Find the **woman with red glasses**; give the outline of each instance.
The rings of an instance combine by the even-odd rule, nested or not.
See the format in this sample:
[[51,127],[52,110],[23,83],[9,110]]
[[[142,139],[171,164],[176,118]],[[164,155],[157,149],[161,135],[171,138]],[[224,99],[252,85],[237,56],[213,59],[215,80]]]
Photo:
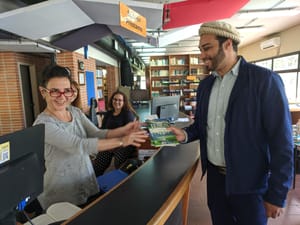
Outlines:
[[140,131],[138,122],[133,122],[116,129],[106,130],[97,128],[84,114],[79,108],[70,106],[70,101],[74,94],[71,84],[71,78],[69,70],[64,67],[54,65],[45,70],[43,81],[39,89],[46,102],[46,108],[35,120],[34,125],[39,124],[45,124],[45,157],[44,192],[37,198],[41,206],[45,211],[51,204],[58,202],[68,202],[80,206],[86,204],[91,196],[96,196],[99,192],[99,188],[90,158],[90,155],[96,154],[101,151],[105,151],[119,147],[134,146],[138,147],[148,137],[144,131]]

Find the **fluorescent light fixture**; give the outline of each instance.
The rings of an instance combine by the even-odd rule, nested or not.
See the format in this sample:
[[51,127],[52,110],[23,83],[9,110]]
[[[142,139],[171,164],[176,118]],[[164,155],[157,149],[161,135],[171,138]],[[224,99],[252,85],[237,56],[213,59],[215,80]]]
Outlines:
[[118,50],[119,49],[119,45],[117,41],[115,40],[113,40],[113,46],[115,50]]
[[236,28],[239,32],[248,33],[260,32],[266,29],[265,28],[263,25],[258,25],[260,26],[248,26],[236,27]]
[[150,56],[145,56],[141,57],[145,64],[149,64],[150,60]]
[[179,41],[184,40],[193,36],[194,36],[198,35],[198,31],[200,26],[199,24],[195,25],[189,26],[182,28],[178,29],[174,31],[171,31],[164,35],[160,37],[159,38],[159,42],[158,40],[159,47],[163,47],[173,43],[175,43]]
[[135,42],[130,44],[134,47],[153,47],[153,46],[147,43],[143,42]]
[[140,57],[147,56],[161,56],[166,55],[166,53],[158,52],[154,52],[152,53],[140,53],[139,55]]
[[54,53],[60,53],[60,50],[47,46],[43,44],[31,41],[23,40],[2,40],[4,41],[0,41],[0,51],[4,51],[23,52],[35,52]]
[[166,48],[136,48],[138,49],[134,49],[138,52],[142,52],[140,53],[145,52],[143,53],[150,52],[165,52],[166,50]]
[[299,8],[287,8],[285,9],[281,9],[263,10],[265,11],[258,10],[240,11],[236,14],[237,18],[243,19],[260,18],[270,18],[277,17],[290,16],[294,16],[300,13],[300,12]]

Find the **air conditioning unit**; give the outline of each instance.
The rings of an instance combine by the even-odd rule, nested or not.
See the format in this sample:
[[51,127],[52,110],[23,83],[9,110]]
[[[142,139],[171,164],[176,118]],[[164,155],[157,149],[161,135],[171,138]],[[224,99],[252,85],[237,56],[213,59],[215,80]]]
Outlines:
[[270,39],[269,39],[260,43],[260,46],[261,50],[267,50],[275,48],[280,46],[280,37],[275,37]]

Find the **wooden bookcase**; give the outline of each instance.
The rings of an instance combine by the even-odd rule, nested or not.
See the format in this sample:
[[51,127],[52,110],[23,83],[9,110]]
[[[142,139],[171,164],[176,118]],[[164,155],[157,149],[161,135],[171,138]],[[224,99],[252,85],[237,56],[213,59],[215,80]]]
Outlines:
[[106,82],[106,71],[104,68],[98,67],[97,66],[96,73],[96,82],[97,90],[96,97],[98,100],[98,107],[99,111],[105,111],[106,107],[105,105],[107,101],[108,96]]
[[101,68],[97,68],[96,73],[96,78],[97,94],[97,99],[103,99],[104,97],[104,92],[106,88],[105,89],[106,81],[105,76],[102,69]]
[[184,55],[153,56],[150,59],[149,73],[150,75],[150,92],[152,97],[157,96],[179,95],[182,96],[180,104],[181,110],[193,117],[196,104],[196,91],[200,81],[205,78],[208,74],[205,66],[202,62],[199,54],[186,54]]

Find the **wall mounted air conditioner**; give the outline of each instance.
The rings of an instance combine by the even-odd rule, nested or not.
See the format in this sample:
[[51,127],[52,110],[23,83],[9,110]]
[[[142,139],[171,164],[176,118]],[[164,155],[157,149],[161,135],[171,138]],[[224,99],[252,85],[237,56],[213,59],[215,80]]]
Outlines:
[[280,46],[280,37],[275,37],[270,39],[269,39],[260,43],[260,46],[261,50],[267,50],[275,48]]

